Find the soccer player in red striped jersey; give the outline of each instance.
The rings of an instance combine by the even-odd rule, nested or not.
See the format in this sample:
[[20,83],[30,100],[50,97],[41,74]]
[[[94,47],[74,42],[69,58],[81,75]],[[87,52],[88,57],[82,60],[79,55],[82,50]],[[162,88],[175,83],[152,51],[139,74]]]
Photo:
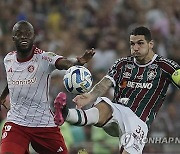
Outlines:
[[56,154],[54,153],[68,154],[67,149],[63,137],[60,132],[60,130],[54,122],[54,118],[50,110],[49,94],[50,76],[52,72],[56,69],[62,70],[67,69],[74,65],[83,65],[89,61],[94,55],[94,50],[87,50],[81,57],[77,58],[66,58],[62,56],[57,55],[51,52],[46,52],[39,48],[34,45],[35,35],[33,26],[29,22],[25,21],[19,21],[14,25],[12,33],[14,43],[17,50],[12,52],[8,53],[4,59],[4,63],[7,75],[7,86],[4,90],[0,98],[0,102],[3,103],[8,93],[10,97],[10,109],[7,115],[7,119],[2,132],[2,138],[0,148],[0,154],[24,154],[28,152],[30,142],[35,151],[42,154]]
[[[130,44],[131,56],[118,59],[109,70],[106,76],[103,77],[101,81],[94,86],[90,92],[77,96],[73,99],[79,109],[68,109],[64,105],[63,112],[64,119],[74,125],[93,125],[101,127],[110,135],[119,137],[121,142],[120,150],[123,154],[127,153],[134,154],[141,154],[145,144],[144,140],[146,139],[149,128],[156,116],[159,109],[162,105],[165,98],[168,87],[171,82],[180,89],[180,81],[178,82],[173,81],[172,75],[175,71],[180,69],[180,66],[172,60],[164,58],[153,51],[154,43],[152,39],[150,30],[144,26],[138,27],[133,30],[130,35]],[[114,88],[114,98],[112,101],[105,97],[101,97],[113,86]],[[93,107],[87,110],[81,110],[82,107],[93,102]],[[180,74],[176,74],[180,77]],[[58,96],[62,95],[62,93]]]

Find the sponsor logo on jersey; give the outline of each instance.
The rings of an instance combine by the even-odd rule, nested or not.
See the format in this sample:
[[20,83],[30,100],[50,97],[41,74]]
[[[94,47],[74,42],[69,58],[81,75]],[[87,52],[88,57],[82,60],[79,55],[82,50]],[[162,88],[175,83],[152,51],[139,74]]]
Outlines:
[[178,68],[178,64],[174,61],[166,58],[160,58],[160,60],[170,63],[173,67]]
[[124,72],[123,74],[123,78],[130,78],[131,77],[131,73],[127,72]]
[[120,84],[120,88],[127,88],[125,87],[134,88],[148,89],[151,89],[153,85],[151,84],[153,83],[142,83],[130,81],[124,81]]
[[47,61],[52,62],[52,58],[51,58],[47,56],[42,56],[42,59]]
[[31,66],[28,66],[28,72],[32,73],[34,70],[35,69],[33,65],[29,65]]
[[59,152],[63,152],[63,148],[62,147],[58,147],[60,148],[56,151],[59,153]]
[[37,82],[37,78],[31,78],[33,79],[21,80],[14,80],[8,81],[8,84],[11,85],[11,84],[14,85],[28,85],[33,84]]
[[153,83],[141,83],[129,81],[127,83],[127,87],[134,88],[148,89],[151,89],[153,85],[151,84]]

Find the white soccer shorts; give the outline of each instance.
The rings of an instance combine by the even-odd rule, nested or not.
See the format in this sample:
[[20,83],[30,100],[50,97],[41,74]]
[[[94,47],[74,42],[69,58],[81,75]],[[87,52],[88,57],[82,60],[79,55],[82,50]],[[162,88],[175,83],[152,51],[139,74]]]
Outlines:
[[[113,112],[112,116],[114,117],[102,128],[110,135],[119,137],[120,141],[120,147],[123,146],[123,147],[128,153],[133,154],[141,154],[143,149],[145,145],[145,141],[147,137],[148,129],[147,124],[140,119],[129,107],[124,106],[120,104],[112,103],[108,98],[104,97],[99,97],[95,103],[94,105],[95,105],[99,103],[103,100],[104,101],[112,107]],[[116,122],[116,126],[114,125]]]

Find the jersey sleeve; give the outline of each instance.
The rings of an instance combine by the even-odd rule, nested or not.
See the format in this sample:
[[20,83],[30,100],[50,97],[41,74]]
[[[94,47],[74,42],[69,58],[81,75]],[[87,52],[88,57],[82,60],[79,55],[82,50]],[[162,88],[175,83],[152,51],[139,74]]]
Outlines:
[[13,59],[15,55],[15,52],[12,52],[8,53],[4,58],[4,62],[3,60],[5,69],[7,71],[10,66],[13,65]]
[[118,59],[112,66],[108,71],[108,72],[105,77],[110,79],[115,87],[116,83],[116,82],[119,77],[119,75],[121,75],[120,71],[121,73],[122,64],[122,62],[123,64],[122,59]]
[[52,52],[44,52],[42,56],[42,60],[44,60],[44,65],[47,65],[45,67],[49,66],[48,67],[50,73],[51,72],[55,70],[56,69],[55,64],[57,60],[63,58],[63,56],[60,56]]
[[177,87],[180,88],[180,86],[175,83],[172,78],[172,74],[177,70],[180,69],[180,65],[176,62],[172,60],[168,59],[164,59],[163,61],[165,62],[162,64],[163,71],[166,73],[167,77],[171,82],[172,83]]

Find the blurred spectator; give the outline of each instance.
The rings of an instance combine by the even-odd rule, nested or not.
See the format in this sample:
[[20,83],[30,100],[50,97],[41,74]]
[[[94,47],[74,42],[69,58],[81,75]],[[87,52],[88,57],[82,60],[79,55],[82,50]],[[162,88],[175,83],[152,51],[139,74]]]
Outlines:
[[113,64],[117,57],[116,52],[116,51],[110,48],[110,44],[107,40],[102,38],[103,39],[100,39],[97,46],[96,53],[93,59],[92,60],[92,67],[93,71],[97,72],[99,70],[106,72],[108,71],[108,70]]

